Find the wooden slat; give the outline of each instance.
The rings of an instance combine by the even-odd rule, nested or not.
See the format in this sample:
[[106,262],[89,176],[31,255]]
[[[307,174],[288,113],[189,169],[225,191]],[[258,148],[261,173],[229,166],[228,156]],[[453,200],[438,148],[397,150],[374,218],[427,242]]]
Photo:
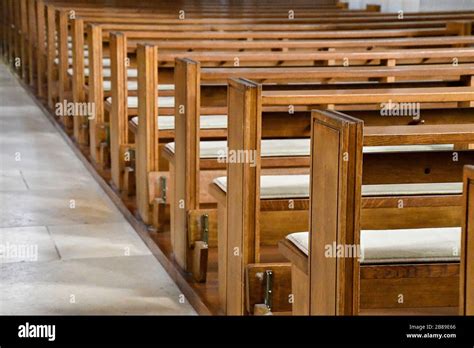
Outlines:
[[262,103],[265,105],[288,105],[292,104],[297,105],[338,104],[380,103],[391,101],[396,102],[438,102],[461,101],[469,101],[474,100],[474,89],[469,87],[443,88],[434,87],[422,89],[413,89],[407,88],[388,90],[381,89],[373,90],[349,90],[307,91],[264,91],[262,94]]
[[464,173],[464,194],[463,198],[464,202],[463,211],[463,217],[461,245],[461,259],[460,282],[460,301],[459,306],[461,315],[474,315],[474,261],[472,256],[474,253],[474,210],[473,206],[474,198],[474,167],[466,165]]
[[[85,92],[83,86],[85,85],[84,66],[84,23],[82,19],[75,19],[72,23],[72,31],[73,43],[72,52],[73,50],[72,65],[73,72],[72,81],[72,98],[74,103],[82,103],[86,102]],[[73,120],[73,133],[74,137],[79,144],[86,144],[86,126],[89,121],[85,117],[76,115]]]
[[101,37],[102,33],[99,26],[95,25],[89,25],[87,29],[89,53],[89,67],[90,71],[89,78],[89,103],[93,103],[95,110],[95,118],[90,120],[89,121],[89,138],[91,158],[94,163],[100,167],[102,164],[100,161],[100,154],[99,152],[100,144],[103,140],[104,126],[104,112],[103,77],[102,50],[103,50]]
[[123,188],[123,171],[125,167],[125,154],[119,150],[129,143],[128,138],[128,127],[127,100],[128,96],[127,79],[126,75],[127,71],[126,61],[127,57],[126,46],[126,36],[121,33],[117,33],[111,36],[110,54],[112,75],[111,79],[112,91],[112,108],[110,113],[109,128],[110,126],[111,168],[112,182],[119,190]]
[[[260,201],[259,197],[260,173],[258,166],[253,167],[248,163],[228,163],[228,181],[236,184],[229,185],[227,192],[227,300],[227,315],[244,315],[244,269],[245,265],[256,262],[257,255],[254,253],[259,242],[258,233],[258,214]],[[228,146],[230,150],[256,151],[257,161],[260,153],[261,120],[257,103],[260,92],[256,85],[244,82],[240,83],[231,79],[229,87],[229,125]],[[243,134],[243,128],[251,130]]]
[[156,46],[144,45],[138,46],[138,60],[141,64],[138,65],[138,94],[140,102],[138,108],[138,112],[140,121],[138,125],[138,131],[136,143],[136,177],[137,185],[136,189],[137,197],[137,208],[141,218],[145,223],[150,224],[150,209],[149,194],[150,190],[148,177],[150,173],[158,171],[159,155],[157,147],[158,143],[158,127],[157,123],[158,107],[157,103],[158,99],[158,92],[156,87],[158,84],[158,74],[157,59],[158,51]]
[[[176,167],[180,169],[176,173],[174,193],[177,200],[173,210],[174,227],[172,232],[175,243],[175,256],[179,262],[185,269],[189,269],[190,264],[187,259],[188,241],[187,242],[188,229],[186,216],[187,211],[199,209],[199,163],[197,160],[199,157],[199,123],[200,105],[192,102],[200,99],[198,98],[200,91],[198,83],[199,79],[199,69],[197,65],[187,60],[177,60],[175,68],[175,116],[175,151],[175,155]],[[191,143],[189,139],[195,139]]]
[[362,121],[333,112],[313,111],[312,122],[312,145],[311,186],[310,190],[312,199],[310,205],[310,266],[309,270],[310,294],[310,315],[347,315],[358,313],[358,297],[359,263],[353,258],[328,258],[326,254],[326,247],[335,243],[339,245],[358,245],[360,216],[362,168]]

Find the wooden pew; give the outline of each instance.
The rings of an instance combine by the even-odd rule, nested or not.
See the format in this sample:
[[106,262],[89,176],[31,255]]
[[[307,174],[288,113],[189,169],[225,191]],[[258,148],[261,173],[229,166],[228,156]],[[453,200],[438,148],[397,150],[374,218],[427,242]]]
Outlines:
[[[80,76],[83,74],[77,74],[72,84],[74,86],[82,86],[81,80],[84,80],[84,77]],[[79,99],[81,98],[82,92],[82,88],[78,87],[79,89],[77,93],[73,92],[73,95],[79,94]],[[96,104],[100,98],[93,95],[90,99],[96,100]],[[80,127],[79,126],[75,124],[74,126],[75,130],[80,129]],[[205,47],[209,45],[209,43],[206,43],[202,46]],[[82,138],[80,136],[76,134],[78,139]],[[118,184],[116,180],[114,180],[114,181],[116,185]],[[189,45],[187,41],[185,46]],[[379,42],[379,43],[376,44],[384,45],[383,44]],[[99,112],[99,115],[102,115],[102,112]],[[81,60],[77,59],[76,62]],[[406,42],[402,43],[406,45]],[[421,45],[424,42],[420,42]],[[97,74],[92,74],[93,76]],[[77,62],[76,65],[78,65]],[[432,44],[433,40],[431,43]],[[327,44],[329,43],[324,43]],[[76,69],[79,70],[81,69]]]
[[[65,36],[63,34],[68,30],[63,30],[64,25],[61,24],[67,22],[67,18],[66,14],[72,11],[70,7],[63,8],[56,4],[47,2],[51,6],[47,9],[48,14],[47,18],[52,20],[54,24],[56,15],[59,19],[60,25],[58,26],[58,30],[61,34],[59,39],[60,43],[61,50],[61,56],[63,61],[65,60],[64,49],[65,46],[64,41]],[[60,95],[63,96],[65,94],[60,92],[63,91],[63,87],[68,85],[64,80],[65,72],[65,68],[66,64],[60,62],[60,66],[61,66],[59,75],[62,76],[59,88]],[[37,16],[36,21],[38,23],[45,23],[44,12],[39,8],[43,5],[44,6],[40,0],[37,4],[36,9]],[[452,13],[439,14],[440,17],[436,18],[465,18],[463,17],[448,17],[455,15]],[[38,59],[38,71],[42,71],[42,63],[45,59]],[[59,8],[58,9],[59,14],[57,15],[53,12],[55,8]],[[40,35],[44,35],[38,31],[38,42],[42,42],[39,37]],[[30,26],[32,28],[35,24],[33,20]],[[50,25],[48,27],[52,28],[56,26],[55,25]],[[410,15],[408,18],[410,20],[413,18]],[[34,11],[29,10],[29,13],[33,13]],[[37,74],[41,77],[42,75],[41,73]],[[50,38],[53,36],[49,35],[47,36]],[[77,14],[74,9],[75,16]],[[48,61],[52,61],[52,59],[48,59]],[[41,51],[41,44],[39,49]],[[54,95],[54,88],[52,91]],[[49,98],[51,100],[51,93]],[[414,20],[417,17],[413,17]],[[41,83],[37,84],[41,86]],[[465,14],[468,16],[469,17],[469,14]],[[51,107],[51,101],[50,104]]]
[[[383,21],[383,19],[392,19],[394,15],[381,15],[373,16],[373,10],[378,11],[377,6],[369,6],[364,16],[359,16],[364,12],[358,11],[343,11],[331,12],[331,7],[313,8],[314,12],[306,8],[294,5],[294,11],[298,12],[303,9],[304,13],[298,13],[297,18],[293,19],[291,23],[296,23],[302,19],[300,14],[304,17],[309,16],[313,18],[317,18],[322,15],[321,9],[324,9],[324,15],[331,18],[334,15],[334,19],[348,17],[351,21],[356,20],[374,20]],[[97,13],[97,8],[86,8],[77,3],[65,3],[48,1],[46,3],[56,7],[62,11],[74,14],[74,18],[77,15],[87,15],[95,17],[96,19],[103,19],[112,16],[125,16],[130,20],[137,19],[142,20],[144,16],[141,13],[139,17],[129,9],[117,9],[110,8],[105,12],[114,14]],[[37,44],[37,40],[31,40],[29,36],[34,36],[37,29],[45,22],[44,5],[42,0],[22,0],[18,3],[19,14],[27,13],[28,38],[32,43],[31,47]],[[455,19],[459,20],[472,18],[469,13],[443,12],[435,14],[431,13],[425,14],[406,14],[405,23],[409,23],[414,20]],[[261,9],[266,10],[262,13],[280,12],[280,10],[275,7],[266,8],[262,5]],[[29,75],[31,82],[34,75],[33,65]],[[245,14],[241,9],[232,15]],[[29,51],[28,61],[30,61],[31,53],[35,50],[30,48]],[[255,14],[255,11],[250,10],[249,13]],[[38,36],[44,35],[38,31]],[[39,68],[42,62],[38,62]],[[24,67],[30,68],[29,64]],[[169,17],[175,15],[170,13]],[[198,10],[203,11],[204,7]]]
[[462,214],[463,218],[462,225],[462,237],[461,242],[464,248],[462,248],[460,268],[460,291],[459,314],[462,315],[474,315],[474,310],[473,287],[474,286],[473,263],[472,255],[474,252],[474,247],[472,227],[474,221],[472,207],[473,201],[473,190],[474,170],[474,166],[466,166],[464,172],[464,186],[463,207]]
[[[394,262],[381,262],[375,265],[365,264],[354,258],[344,256],[332,258],[325,257],[325,244],[335,242],[339,245],[361,245],[365,220],[364,211],[368,204],[361,199],[362,171],[362,143],[393,144],[400,141],[399,135],[392,132],[380,132],[363,131],[363,121],[340,113],[327,111],[314,111],[312,123],[312,177],[310,213],[311,231],[321,231],[310,233],[311,247],[310,259],[292,243],[287,240],[280,243],[280,250],[292,261],[295,279],[300,285],[295,296],[295,314],[355,315],[360,314],[373,314],[377,304],[385,313],[403,313],[402,309],[411,308],[415,312],[427,312],[425,307],[436,307],[433,312],[443,313],[443,307],[456,309],[458,303],[459,249],[456,245],[455,260],[444,260],[435,253],[425,261],[414,262],[400,258]],[[427,216],[417,217],[418,211],[427,200],[450,200],[448,195],[414,197],[422,204],[413,207],[408,214],[414,216],[421,225],[429,228],[450,226],[448,211],[437,210],[432,216],[446,216],[447,220],[434,222]],[[443,133],[435,130],[430,134],[418,135],[412,140],[437,143],[448,142],[449,132]],[[461,207],[457,204],[458,218],[453,222],[459,226],[462,220]],[[322,147],[323,142],[331,138],[336,141],[333,147]],[[407,228],[405,220],[393,221],[399,228]],[[364,231],[366,235],[370,232],[400,233],[395,229],[387,231]],[[339,181],[333,175],[335,171],[345,172]],[[364,239],[365,243],[372,238],[381,238],[373,233]],[[348,161],[343,161],[341,155],[349,151]],[[391,220],[383,210],[380,219]],[[472,133],[462,141],[472,142]],[[332,161],[340,164],[336,166],[327,166]],[[326,201],[326,205],[316,204],[322,200]],[[457,172],[458,178],[462,171],[462,165]],[[402,143],[409,143],[409,136]],[[401,243],[397,248],[404,250]],[[434,244],[433,249],[441,246]],[[463,250],[466,244],[461,242]],[[333,211],[339,214],[336,218]]]
[[[343,56],[344,57],[345,57],[344,53],[339,54],[337,53],[336,52],[334,56],[328,55],[326,55],[324,53],[318,54],[313,55],[313,58],[317,58],[329,61],[331,60],[332,62],[332,58],[344,60]],[[243,59],[241,60],[247,59],[249,59],[245,57],[251,57],[249,58],[253,59],[251,53],[246,56],[244,54],[243,58],[239,54],[239,57]],[[293,53],[293,59],[301,59],[297,57],[304,57],[304,54],[297,56]],[[213,59],[217,61],[217,60],[222,59],[220,54],[216,56]],[[211,60],[212,58],[209,57],[209,55],[204,59],[209,60],[207,59]],[[311,57],[311,56],[307,54],[306,57]],[[264,58],[262,53],[262,59]],[[205,55],[201,55],[202,58]],[[289,54],[288,57],[292,57]],[[189,54],[187,55],[193,55],[191,54],[193,53]],[[124,85],[124,83],[121,84]],[[122,123],[124,123],[123,120]],[[374,58],[376,57],[375,55]],[[378,56],[381,57],[383,56]]]
[[[205,23],[211,23],[213,17],[216,23],[219,23],[221,29],[227,32],[237,32],[243,29],[249,22],[253,25],[261,25],[261,30],[273,31],[279,27],[283,30],[293,30],[302,32],[306,30],[316,31],[317,30],[353,30],[357,28],[362,28],[363,25],[370,29],[397,29],[400,24],[396,22],[392,23],[387,23],[391,18],[391,14],[387,15],[382,15],[367,13],[338,13],[325,10],[323,15],[321,10],[312,12],[303,6],[298,7],[297,14],[300,9],[307,12],[302,18],[298,18],[293,22],[299,24],[292,29],[282,28],[282,21],[279,17],[278,11],[282,8],[284,9],[286,4],[281,2],[282,7],[266,8],[263,16],[255,16],[255,19],[248,15],[256,11],[254,7],[235,7],[234,10],[224,15],[218,8],[208,7],[195,8],[190,7],[186,9],[188,14],[196,15],[196,20],[192,19],[187,23],[193,23],[186,27],[176,19],[176,13],[179,8],[173,7],[159,8],[152,6],[147,7],[146,3],[143,2],[137,3],[137,7],[142,9],[147,8],[150,12],[156,12],[147,19],[142,20],[143,14],[138,11],[127,9],[115,9],[106,7],[106,3],[101,1],[92,2],[88,1],[61,2],[61,1],[44,1],[39,0],[33,8],[36,8],[37,17],[41,17],[41,11],[44,17],[46,11],[37,10],[46,3],[52,7],[54,15],[50,16],[51,22],[59,33],[59,45],[61,57],[58,63],[61,71],[60,89],[56,93],[60,93],[62,97],[69,98],[68,84],[75,80],[74,74],[71,79],[64,73],[70,63],[68,58],[65,54],[67,46],[67,33],[74,30],[74,23],[71,27],[70,20],[63,15],[73,8],[83,19],[87,16],[86,23],[100,23],[102,30],[107,24],[102,23],[115,23],[109,28],[119,28],[119,24],[127,32],[131,26],[137,26],[137,38],[131,45],[131,49],[130,53],[134,55],[136,44],[141,41],[138,37],[143,34],[138,31],[147,31],[146,27],[157,18],[166,22],[158,31],[170,31],[170,27],[165,29],[164,25],[175,25],[177,22],[182,25],[178,31],[183,30],[191,30],[190,25],[198,25],[204,27]],[[13,53],[12,57],[21,57],[26,64],[20,66],[23,78],[31,85],[35,85],[35,68],[39,77],[38,78],[37,88],[40,90],[41,82],[44,78],[40,71],[44,69],[44,54],[42,55],[43,59],[37,59],[38,63],[36,68],[33,63],[35,51],[41,51],[41,45],[38,45],[46,40],[35,40],[36,36],[40,37],[42,34],[35,32],[35,28],[36,24],[31,25],[31,17],[34,11],[31,11],[29,6],[33,1],[20,0],[19,2],[9,1],[10,8],[13,12],[17,23],[15,27],[20,30],[7,30],[7,36],[11,36],[13,45],[6,45],[7,50],[13,46]],[[472,14],[466,13],[462,14],[456,13],[445,13],[441,14],[427,14],[415,15],[407,14],[406,23],[409,23],[409,28],[423,28],[427,29],[432,28],[443,28],[442,22],[447,20],[458,19],[467,19],[469,25]],[[453,37],[447,37],[439,39],[435,38],[420,39],[420,45],[465,45],[470,43],[471,38],[467,37],[463,38],[455,38],[455,43],[447,43]],[[193,47],[205,47],[216,42],[197,40],[181,40],[182,46]],[[308,42],[309,43],[293,41],[288,41],[288,46],[283,48],[290,49],[307,44],[309,48],[315,40]],[[457,33],[465,35],[472,33],[472,29],[467,25],[462,25],[457,27]],[[76,45],[76,54],[71,55],[71,59],[75,59],[83,53],[83,47],[77,44],[77,41],[73,40],[73,46]],[[249,42],[247,47],[250,49],[262,45],[268,48],[271,43],[261,42]],[[415,46],[418,39],[395,39],[398,45],[404,40],[408,45]],[[108,51],[109,39],[107,36],[113,29],[106,29],[103,36],[105,47]],[[209,62],[213,59],[217,62],[219,53],[209,52]],[[328,44],[331,40],[319,40],[314,44],[320,47]],[[99,10],[106,8],[111,14],[102,15]],[[353,45],[362,44],[356,39],[340,41],[351,41]],[[222,45],[227,43],[221,42],[216,45],[216,50],[222,49]],[[250,58],[251,54],[256,54],[253,60],[257,56],[257,52],[243,52]],[[288,52],[286,60],[290,60],[295,52]],[[53,64],[51,71],[60,73],[58,68]],[[101,62],[95,65],[96,71],[102,68]],[[126,2],[117,1],[114,5],[126,4]],[[280,265],[274,265],[275,269],[275,274],[279,274],[277,270]],[[388,46],[392,45],[393,40],[386,40]],[[51,42],[55,41],[54,34],[49,37]],[[199,18],[201,10],[207,15]],[[41,19],[37,20],[37,26],[40,27]],[[228,15],[236,18],[221,18]],[[448,30],[454,30],[455,26],[451,26]],[[198,59],[200,53],[196,52],[196,59]],[[328,17],[327,18],[315,17],[319,15]],[[92,73],[93,78],[97,76],[93,71]],[[286,265],[282,265],[281,270],[285,269]],[[463,104],[470,103],[470,101],[464,101]],[[87,87],[87,81],[82,85]],[[343,43],[336,43],[342,47]],[[260,270],[256,267],[253,271]],[[317,18],[318,24],[314,24]],[[175,59],[171,58],[170,63]],[[77,91],[84,92],[76,88]],[[131,93],[136,93],[136,91],[131,91]],[[81,38],[84,39],[84,33]],[[142,28],[138,27],[142,24]],[[428,43],[430,39],[432,43]],[[129,51],[128,47],[125,51]]]
[[[93,74],[91,75],[96,76],[98,74]],[[62,56],[64,57],[64,53]],[[64,46],[63,45],[63,47],[64,47]],[[76,83],[76,85],[77,85],[77,84]]]
[[[61,48],[59,58],[59,74],[61,78],[59,81],[59,89],[58,93],[61,100],[66,94],[64,88],[71,84],[65,81],[67,67],[65,51],[66,43],[67,43],[64,35],[60,35],[59,39]],[[402,30],[385,32],[378,29],[377,33],[371,33],[366,30],[365,35],[370,35],[371,37],[380,36],[391,37],[393,36],[408,35],[407,31],[404,35]],[[463,28],[463,24],[456,22],[446,24],[446,33],[460,33],[462,30],[458,28]],[[53,73],[50,73],[50,80],[48,84],[51,89],[49,100],[51,101],[49,103],[51,107],[53,103],[51,99],[55,94],[52,81],[53,77]],[[424,36],[442,33],[444,31],[433,31],[428,28],[426,29],[421,29],[420,34]],[[62,9],[58,13],[59,21],[65,22],[67,19],[66,14],[68,10]],[[60,24],[58,32],[62,33],[67,32],[67,29],[63,29],[65,26]],[[287,30],[298,30],[298,27],[294,25],[289,25]],[[77,19],[79,26],[84,26],[85,24],[84,19]],[[147,25],[146,27],[148,31],[153,31],[153,26]],[[48,12],[54,12],[54,8],[52,5],[48,8]],[[55,25],[48,25],[49,31],[54,29]],[[348,35],[348,33],[341,32],[336,35]],[[143,35],[143,31],[136,31],[136,34]],[[54,13],[49,16],[54,21],[55,15]],[[330,34],[334,35],[336,34],[327,32],[325,36]],[[53,61],[50,56],[47,61]],[[104,34],[104,40],[106,37],[106,31]],[[227,33],[220,33],[223,35],[227,35]],[[180,28],[180,26],[175,26],[175,28]],[[185,26],[182,30],[187,30]],[[412,36],[417,34],[412,32]],[[234,37],[237,33],[233,32]],[[253,30],[258,30],[258,28],[254,28]],[[54,68],[48,69],[48,72]],[[52,37],[52,34],[47,36]],[[308,32],[307,34],[313,35]],[[133,25],[131,28],[135,28]],[[49,51],[50,55],[52,51]]]
[[[88,12],[87,8],[74,8],[83,4],[75,2],[63,3],[59,2],[47,1],[46,5],[49,5],[49,13],[53,13],[55,8],[58,9],[58,16],[62,26],[67,20],[66,14],[75,14],[69,17],[75,17],[84,14],[93,15],[96,21],[101,19],[103,17],[108,18],[106,17],[121,15],[119,16],[128,15],[124,18],[133,19],[130,15],[134,16],[139,19],[143,19],[143,14],[140,14],[130,8],[120,9],[109,8],[102,13],[97,13],[97,8],[89,9],[92,12]],[[37,18],[32,17],[32,22],[29,23],[30,28],[31,27],[44,25],[45,22],[49,22],[45,19],[45,4],[42,0],[38,0],[36,4],[36,11],[34,6],[28,9],[28,13],[34,14],[35,11]],[[43,45],[44,40],[38,40],[41,44],[39,47],[40,50],[46,51]],[[175,18],[174,14],[169,13],[163,18]],[[156,20],[157,16],[155,13],[154,18],[149,16],[149,22]],[[28,5],[34,5],[34,0],[28,0]],[[42,71],[41,67],[42,59],[38,65],[39,71]],[[56,15],[50,16],[48,15],[49,19],[56,17]],[[103,2],[104,6],[108,6],[106,2]],[[59,32],[63,31],[61,27],[59,27]],[[137,4],[140,8],[143,4]],[[94,7],[100,6],[98,3]],[[201,12],[205,8],[200,8]],[[50,25],[50,27],[54,27],[56,25]],[[271,7],[268,11],[272,12]],[[294,7],[298,9],[299,5]],[[194,11],[190,11],[191,15]],[[43,35],[43,33],[39,33],[39,35]],[[115,6],[120,5],[116,3]],[[161,11],[157,13],[163,13]],[[313,13],[311,10],[309,13]],[[316,8],[313,10],[317,11]]]
[[[232,122],[229,124],[228,151],[240,149],[259,152],[261,122],[260,109],[268,105],[300,105],[370,103],[379,103],[389,100],[403,102],[410,100],[415,102],[440,101],[446,101],[455,96],[443,92],[437,95],[436,88],[419,91],[405,89],[386,91],[372,91],[368,93],[361,91],[328,92],[314,91],[261,91],[258,86],[247,81],[231,81],[229,96],[230,100],[234,97],[237,104],[229,106],[229,116],[237,122],[249,122],[248,137],[231,133]],[[227,231],[223,231],[225,226],[218,225],[219,233],[218,241],[227,247],[227,256],[223,255],[220,250],[225,248],[218,248],[220,255],[219,265],[227,263],[227,275],[227,291],[220,291],[224,305],[227,309],[227,313],[243,313],[244,271],[242,264],[258,262],[258,255],[254,249],[253,242],[258,234],[258,228],[256,224],[260,203],[258,191],[259,166],[254,167],[244,164],[232,164],[227,165],[229,182],[234,176],[237,182],[231,186],[231,191],[227,192],[226,210],[234,213],[227,217]],[[462,88],[458,91],[468,93],[463,96],[457,92],[455,98],[472,98],[472,88]],[[235,258],[231,257],[234,248],[239,248],[241,257]],[[226,275],[220,274],[219,280],[225,279]],[[407,129],[415,131],[420,129],[414,127]],[[220,281],[220,288],[224,287],[225,283]],[[241,192],[246,192],[246,196],[242,197]],[[245,138],[249,143],[241,143]],[[219,273],[224,271],[219,267]],[[250,134],[254,134],[253,140]]]
[[[102,76],[98,73],[91,73],[92,81],[89,81],[89,85],[92,86],[89,90],[89,102],[96,105],[96,115],[95,119],[91,120],[89,129],[90,133],[90,143],[92,158],[100,167],[103,163],[101,160],[99,144],[103,143],[103,132],[96,128],[103,129],[106,122],[104,114],[102,110],[103,99],[102,82]],[[193,35],[186,33],[168,33],[154,32],[150,33],[150,37],[158,36],[173,37],[180,37],[185,38],[191,36],[193,40],[201,38],[223,38],[221,39],[231,38],[238,39],[250,37],[255,40],[268,37],[277,38],[287,38],[291,39],[300,38],[307,38],[313,36],[318,36],[323,33],[316,34],[298,31],[293,33],[275,32],[244,32],[240,33],[234,32],[223,33],[205,32],[193,33]],[[99,42],[101,42],[100,35],[101,37],[100,29],[92,25],[89,29],[89,37],[91,41],[89,45],[94,45],[94,49],[90,51],[91,72],[99,71],[102,61],[102,56]],[[363,31],[364,35],[369,35],[369,31]],[[377,31],[377,35],[382,35],[381,31]],[[343,33],[338,34],[343,35]]]
[[[391,68],[376,67],[346,68],[288,68],[284,69],[266,68],[200,68],[198,63],[186,59],[177,61],[176,70],[182,80],[176,80],[177,96],[178,105],[184,105],[185,113],[183,118],[179,118],[176,123],[176,136],[173,153],[169,148],[165,148],[163,155],[170,161],[170,171],[177,174],[173,175],[173,193],[168,190],[167,197],[176,203],[171,211],[172,216],[171,237],[175,242],[175,257],[183,268],[190,270],[201,267],[188,263],[193,259],[192,254],[194,243],[200,241],[199,235],[200,231],[195,230],[204,215],[212,216],[210,220],[215,220],[215,214],[209,210],[215,202],[205,191],[206,185],[225,170],[226,163],[216,163],[216,157],[212,160],[205,158],[201,161],[206,164],[202,167],[198,149],[200,144],[198,106],[212,113],[213,108],[220,112],[226,106],[225,97],[219,96],[226,93],[226,89],[218,85],[227,78],[238,76],[244,76],[255,80],[260,79],[269,84],[280,82],[291,83],[307,81],[317,82],[321,79],[324,83],[330,76],[334,82],[349,81],[363,81],[367,79],[387,80],[387,75],[403,76],[407,79],[413,80],[419,77],[423,78],[426,74],[422,66],[405,66],[398,72]],[[215,132],[210,135],[206,133],[205,137],[212,137],[226,140],[222,132]],[[161,173],[149,173],[148,182],[156,181]],[[270,131],[265,137],[274,138],[280,136],[274,131]],[[184,208],[178,202],[177,197],[184,199]],[[203,102],[197,97],[201,94],[207,97]],[[157,192],[155,202],[161,202],[159,192]],[[348,88],[343,85],[337,84],[337,89]],[[428,69],[433,69],[440,66],[431,65]],[[199,86],[200,92],[196,91],[194,86]],[[209,86],[201,85],[200,79]],[[383,84],[373,88],[384,88]],[[271,119],[278,124],[278,118]],[[147,152],[152,153],[154,149],[150,148]],[[299,118],[295,115],[293,121]],[[331,86],[326,86],[322,88],[331,88]]]
[[[68,87],[65,81],[67,68],[65,48],[68,43],[66,36],[68,32],[68,14],[72,10],[59,7],[51,4],[47,6],[48,20],[48,26],[49,38],[53,37],[52,32],[56,30],[59,34],[58,40],[59,54],[59,89],[57,93],[52,88],[49,98],[50,108],[53,104],[52,99],[56,93],[61,100],[66,95],[64,89]],[[157,31],[163,31],[162,27],[158,27],[154,24],[161,18],[153,18],[153,21],[142,27],[146,29],[136,28],[137,24],[107,27],[105,26],[106,30],[127,30],[132,30],[138,34],[146,32]],[[201,32],[206,30],[204,26],[199,25],[193,29],[186,26],[182,26],[182,20],[180,25],[170,26],[166,26],[166,31],[197,31]],[[87,17],[85,18],[78,18],[74,21],[78,21],[77,25],[86,28],[89,22]],[[51,79],[53,77],[52,72],[47,86],[53,85]],[[53,50],[49,51],[48,61],[52,61],[51,56]],[[447,28],[447,30],[456,32],[458,28]],[[290,25],[287,29],[292,31],[295,25]],[[95,21],[97,24],[97,20],[101,21],[102,19],[96,17]],[[104,32],[104,38],[107,38],[107,32]],[[78,13],[75,13],[74,17],[78,16]],[[259,30],[257,27],[251,30]],[[126,18],[123,20],[127,21],[130,19]],[[74,46],[74,41],[70,43]],[[77,28],[73,30],[78,31]]]

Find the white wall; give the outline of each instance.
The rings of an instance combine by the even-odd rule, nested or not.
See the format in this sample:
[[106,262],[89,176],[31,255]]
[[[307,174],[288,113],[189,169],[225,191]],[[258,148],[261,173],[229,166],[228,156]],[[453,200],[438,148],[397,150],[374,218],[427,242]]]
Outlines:
[[382,12],[396,12],[400,10],[407,12],[416,12],[421,11],[425,12],[455,10],[465,10],[470,9],[474,10],[474,0],[343,0],[349,3],[349,9],[361,9],[365,8],[366,4],[376,4],[381,5]]

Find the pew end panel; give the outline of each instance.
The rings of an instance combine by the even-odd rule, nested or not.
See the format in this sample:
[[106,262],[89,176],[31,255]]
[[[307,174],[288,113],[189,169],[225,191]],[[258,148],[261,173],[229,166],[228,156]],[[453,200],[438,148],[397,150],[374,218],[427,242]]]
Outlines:
[[462,238],[461,257],[460,282],[460,301],[459,306],[461,315],[474,315],[474,166],[466,166],[464,172],[464,192],[463,199],[464,203],[463,210]]
[[[245,270],[245,265],[256,262],[255,247],[259,242],[258,224],[260,207],[260,196],[259,192],[260,178],[260,166],[252,166],[248,163],[227,163],[227,176],[231,182],[238,183],[234,186],[229,186],[227,192],[227,275],[226,287],[227,291],[225,313],[233,315],[241,315],[245,313],[244,304],[244,285],[242,281]],[[258,102],[261,91],[261,87],[249,81],[230,79],[229,84],[228,98],[229,118],[228,145],[229,151],[239,151],[254,152],[258,164],[260,159],[261,119],[260,115],[261,111]],[[251,130],[244,133],[242,127]],[[247,187],[252,187],[248,191]]]
[[[173,209],[173,223],[172,238],[175,242],[174,253],[183,269],[190,270],[193,263],[187,258],[189,244],[192,243],[187,234],[188,230],[186,212],[199,209],[199,184],[200,180],[199,163],[199,144],[199,120],[200,106],[196,102],[199,98],[200,89],[199,84],[199,65],[187,59],[176,59],[175,66],[175,101],[175,147],[175,167],[180,168],[176,173],[174,194],[176,198],[175,205],[170,209]],[[190,171],[190,167],[194,167],[194,171]],[[190,139],[195,139],[191,143]]]
[[157,120],[158,110],[158,92],[156,86],[158,86],[158,50],[156,46],[148,45],[138,45],[138,60],[145,63],[139,66],[138,73],[138,90],[139,100],[144,101],[138,105],[138,112],[140,121],[137,128],[136,147],[136,189],[137,209],[140,217],[146,225],[150,225],[151,219],[150,192],[154,190],[150,186],[150,173],[159,171],[158,130]]
[[362,163],[363,123],[359,120],[335,111],[317,111],[312,112],[310,212],[310,266],[309,271],[310,293],[310,315],[347,315],[359,313],[359,261],[351,257],[340,259],[327,257],[325,253],[326,247],[334,242],[338,245],[359,245],[360,208],[361,203]]

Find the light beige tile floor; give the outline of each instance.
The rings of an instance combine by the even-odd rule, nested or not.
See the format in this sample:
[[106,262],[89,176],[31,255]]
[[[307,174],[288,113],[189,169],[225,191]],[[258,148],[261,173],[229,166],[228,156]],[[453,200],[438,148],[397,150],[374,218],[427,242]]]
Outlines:
[[131,227],[70,149],[38,107],[12,76],[6,67],[0,62],[0,314],[145,314],[149,315],[196,314],[183,295]]

